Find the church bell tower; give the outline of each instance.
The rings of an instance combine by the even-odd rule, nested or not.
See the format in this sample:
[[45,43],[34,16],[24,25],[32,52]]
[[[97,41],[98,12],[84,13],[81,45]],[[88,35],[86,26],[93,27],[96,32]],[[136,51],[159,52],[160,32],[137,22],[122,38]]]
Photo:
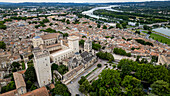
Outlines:
[[92,42],[89,36],[89,31],[87,34],[87,39],[84,44],[84,51],[90,52],[92,49]]

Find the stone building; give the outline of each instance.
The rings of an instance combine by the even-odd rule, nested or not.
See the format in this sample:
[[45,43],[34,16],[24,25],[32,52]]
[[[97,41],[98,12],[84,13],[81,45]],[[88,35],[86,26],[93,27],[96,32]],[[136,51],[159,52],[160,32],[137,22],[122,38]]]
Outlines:
[[59,33],[53,33],[44,35],[38,36],[36,36],[32,39],[33,43],[33,47],[35,48],[40,46],[38,45],[44,44],[42,45],[49,46],[47,45],[52,45],[58,42],[59,38],[62,38],[62,35]]
[[90,37],[87,37],[87,39],[84,43],[84,51],[90,52],[92,49],[92,40],[91,42]]
[[79,37],[75,36],[71,36],[69,37],[68,38],[68,42],[69,48],[73,50],[74,53],[79,52]]
[[90,40],[89,38],[85,44],[84,42],[84,46],[87,46],[85,47],[84,47],[84,51],[82,53],[76,52],[73,57],[69,58],[68,64],[65,64],[68,66],[69,70],[69,72],[67,72],[67,73],[63,75],[63,81],[65,84],[69,83],[72,79],[76,78],[78,75],[91,66],[95,63],[97,62],[97,58],[94,52],[94,50],[92,50],[92,46],[91,48],[92,42]]
[[20,96],[50,96],[48,91],[46,87],[44,87],[46,86],[42,87],[38,89],[36,89],[30,92],[28,92]]
[[13,74],[15,83],[17,91],[19,95],[23,94],[27,92],[26,87],[26,85],[23,77],[22,74],[21,74],[17,72],[16,72],[14,73]]
[[52,79],[51,72],[51,67],[52,63],[60,64],[64,61],[62,60],[69,58],[73,56],[75,52],[79,52],[79,37],[73,36],[68,37],[68,43],[66,44],[64,43],[63,45],[62,36],[59,35],[61,34],[52,33],[52,34],[43,35],[34,37],[32,41],[33,41],[34,51],[33,50],[34,60],[34,66],[36,71],[37,77],[38,82],[40,87],[50,84]]
[[170,54],[168,55],[159,55],[158,58],[158,64],[165,65],[163,64],[170,65]]
[[38,83],[40,87],[50,84],[52,79],[51,72],[50,56],[49,52],[46,50],[38,50],[33,52],[34,56],[34,67],[36,71],[36,75],[37,77]]

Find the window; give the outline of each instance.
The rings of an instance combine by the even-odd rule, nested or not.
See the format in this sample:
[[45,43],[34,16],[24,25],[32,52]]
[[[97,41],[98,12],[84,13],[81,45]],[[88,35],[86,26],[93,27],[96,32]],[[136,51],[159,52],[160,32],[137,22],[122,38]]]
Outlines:
[[21,87],[21,92],[23,95],[23,89]]

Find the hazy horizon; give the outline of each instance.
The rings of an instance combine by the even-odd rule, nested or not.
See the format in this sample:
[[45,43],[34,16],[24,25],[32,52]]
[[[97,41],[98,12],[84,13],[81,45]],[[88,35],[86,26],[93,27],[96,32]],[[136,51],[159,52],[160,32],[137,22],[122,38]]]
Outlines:
[[5,0],[0,0],[0,2],[8,2],[15,3],[30,2],[53,2],[68,3],[101,3],[116,2],[138,2],[153,1],[170,1],[170,0],[106,0],[108,1],[102,0],[92,0],[94,1],[88,0],[61,0],[63,1],[59,0],[11,0],[3,1]]

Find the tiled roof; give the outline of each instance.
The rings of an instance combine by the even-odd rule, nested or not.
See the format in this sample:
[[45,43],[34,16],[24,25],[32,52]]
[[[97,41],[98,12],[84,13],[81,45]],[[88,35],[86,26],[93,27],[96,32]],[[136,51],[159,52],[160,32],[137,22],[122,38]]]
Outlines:
[[83,52],[82,54],[80,54],[82,58],[86,57],[89,53],[87,51]]
[[47,91],[46,87],[41,87],[41,88],[34,90],[30,92],[26,93],[20,96],[49,96],[48,89]]
[[0,94],[0,96],[16,96],[14,95],[18,92],[17,91],[16,89],[2,94]]
[[23,76],[21,75],[23,74],[21,74],[17,72],[13,73],[13,74],[16,87],[16,89],[17,89],[24,86],[25,88],[26,86]]
[[18,71],[18,73],[23,74],[27,71],[25,70],[21,70],[23,71]]
[[53,33],[49,34],[40,36],[43,40],[55,38],[57,38],[58,35],[60,35],[60,33]]

